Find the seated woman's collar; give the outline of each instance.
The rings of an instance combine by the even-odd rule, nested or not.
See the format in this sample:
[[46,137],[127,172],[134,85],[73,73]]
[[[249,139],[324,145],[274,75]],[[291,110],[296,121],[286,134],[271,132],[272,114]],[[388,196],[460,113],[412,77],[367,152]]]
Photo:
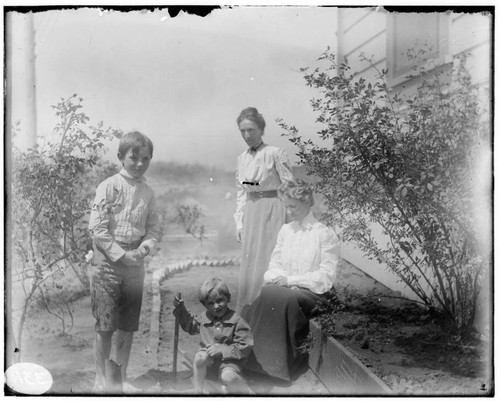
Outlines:
[[312,227],[317,220],[314,216],[312,212],[311,210],[300,222],[296,222],[304,228],[308,228]]

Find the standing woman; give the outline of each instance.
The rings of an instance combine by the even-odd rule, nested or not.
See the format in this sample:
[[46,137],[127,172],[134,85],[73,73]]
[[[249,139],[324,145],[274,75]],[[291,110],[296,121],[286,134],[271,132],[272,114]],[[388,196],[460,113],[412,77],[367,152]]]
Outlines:
[[278,197],[277,189],[283,183],[294,179],[288,158],[283,149],[265,144],[262,138],[266,124],[263,117],[256,108],[248,107],[241,112],[237,119],[238,127],[244,140],[249,148],[238,157],[236,178],[237,192],[237,207],[234,215],[238,241],[242,242],[242,257],[239,275],[238,297],[236,308],[237,313],[241,313],[258,295],[263,283],[263,276],[268,267],[271,254],[274,248],[279,230],[285,222],[286,214],[282,201]]

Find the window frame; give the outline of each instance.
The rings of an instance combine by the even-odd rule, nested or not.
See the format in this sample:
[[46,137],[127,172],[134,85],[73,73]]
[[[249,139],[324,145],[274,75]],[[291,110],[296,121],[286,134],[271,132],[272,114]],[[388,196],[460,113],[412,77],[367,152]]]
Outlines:
[[[402,67],[398,69],[397,64],[398,59],[396,52],[405,46],[405,50],[412,46],[412,43],[397,43],[396,18],[402,13],[393,13],[387,15],[387,54],[388,86],[393,87],[399,85],[410,80],[408,77],[414,66],[420,64],[417,60],[407,66]],[[451,14],[441,13],[437,13],[437,39],[438,45],[437,54],[432,63],[427,64],[422,66],[429,70],[446,63],[450,62],[450,43],[451,19]],[[418,39],[418,32],[416,32],[415,39]]]

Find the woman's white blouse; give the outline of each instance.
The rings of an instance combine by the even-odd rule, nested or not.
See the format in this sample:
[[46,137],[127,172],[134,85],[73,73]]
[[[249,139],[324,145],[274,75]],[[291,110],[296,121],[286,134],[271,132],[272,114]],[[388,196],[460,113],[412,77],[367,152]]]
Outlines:
[[[237,231],[243,228],[243,222],[244,209],[247,199],[247,192],[275,190],[285,181],[290,181],[294,179],[290,163],[284,150],[278,147],[262,144],[256,151],[246,150],[238,157],[237,164],[236,180],[237,192],[237,202],[236,211],[234,215]],[[242,184],[246,182],[258,183],[259,185]]]
[[269,267],[264,276],[264,281],[269,282],[279,276],[287,277],[288,285],[306,288],[317,294],[325,293],[330,289],[335,281],[339,240],[334,231],[316,219],[310,212],[301,222],[293,222],[283,225],[278,235],[277,243],[271,257]]

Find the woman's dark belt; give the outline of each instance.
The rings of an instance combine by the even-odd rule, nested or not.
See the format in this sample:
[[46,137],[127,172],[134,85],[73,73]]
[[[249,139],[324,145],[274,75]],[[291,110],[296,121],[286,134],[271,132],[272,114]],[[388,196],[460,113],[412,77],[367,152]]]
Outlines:
[[278,191],[276,190],[268,190],[266,191],[257,191],[247,192],[247,199],[253,200],[257,200],[263,198],[274,198],[278,196]]

